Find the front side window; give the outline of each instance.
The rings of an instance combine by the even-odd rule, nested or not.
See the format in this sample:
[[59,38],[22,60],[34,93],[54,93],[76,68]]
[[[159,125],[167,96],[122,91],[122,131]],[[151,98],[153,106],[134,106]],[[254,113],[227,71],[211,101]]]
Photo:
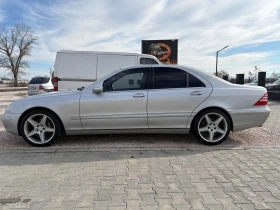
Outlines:
[[148,68],[139,68],[135,69],[131,69],[120,72],[116,74],[104,81],[103,86],[103,88],[104,92],[113,91],[137,90],[146,89],[147,89],[147,82]]
[[156,60],[149,58],[141,58],[140,60],[140,64],[151,64],[149,65],[154,64],[158,64]]
[[157,67],[155,68],[154,69],[154,89],[158,89],[177,88],[200,87],[206,87],[204,83],[197,78],[191,74],[183,70],[175,68],[163,67]]

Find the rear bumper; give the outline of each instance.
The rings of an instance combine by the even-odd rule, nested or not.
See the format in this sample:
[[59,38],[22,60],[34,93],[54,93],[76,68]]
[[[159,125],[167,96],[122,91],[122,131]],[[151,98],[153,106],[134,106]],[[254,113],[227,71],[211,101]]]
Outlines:
[[18,130],[18,122],[21,115],[22,114],[16,114],[4,113],[2,116],[2,121],[6,131],[10,133],[15,135],[19,135]]
[[234,110],[230,110],[229,112],[232,118],[233,124],[233,131],[237,131],[246,129],[254,127],[258,127],[263,125],[269,116],[270,114],[270,109],[266,106],[264,107],[255,107],[251,109]]

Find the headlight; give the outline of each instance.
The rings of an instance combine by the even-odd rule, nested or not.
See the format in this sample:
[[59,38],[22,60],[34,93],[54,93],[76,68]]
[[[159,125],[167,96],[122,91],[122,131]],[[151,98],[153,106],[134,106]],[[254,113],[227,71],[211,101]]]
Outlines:
[[12,104],[11,102],[5,110],[5,112],[10,113],[14,113],[12,112],[16,110],[14,106],[14,102],[12,102]]
[[11,104],[10,104],[6,107],[5,112],[9,112],[9,107],[10,109]]

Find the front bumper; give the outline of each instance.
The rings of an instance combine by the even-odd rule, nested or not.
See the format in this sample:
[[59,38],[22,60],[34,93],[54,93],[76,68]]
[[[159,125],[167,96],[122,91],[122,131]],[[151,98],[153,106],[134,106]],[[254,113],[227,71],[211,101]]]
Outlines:
[[14,114],[8,113],[4,113],[2,116],[2,121],[5,128],[7,132],[8,132],[15,135],[19,135],[18,130],[18,122],[21,115],[22,114]]
[[230,113],[233,123],[233,131],[237,131],[246,129],[254,127],[258,127],[263,125],[269,116],[270,114],[270,110],[267,106],[265,107],[256,107],[249,109],[235,110],[231,110]]

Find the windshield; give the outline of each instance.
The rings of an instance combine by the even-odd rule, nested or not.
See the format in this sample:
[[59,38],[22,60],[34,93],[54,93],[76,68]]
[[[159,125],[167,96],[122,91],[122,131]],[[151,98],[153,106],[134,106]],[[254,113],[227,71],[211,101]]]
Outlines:
[[250,83],[258,83],[258,80],[255,80]]
[[275,84],[280,85],[280,79],[276,80],[273,84]]

